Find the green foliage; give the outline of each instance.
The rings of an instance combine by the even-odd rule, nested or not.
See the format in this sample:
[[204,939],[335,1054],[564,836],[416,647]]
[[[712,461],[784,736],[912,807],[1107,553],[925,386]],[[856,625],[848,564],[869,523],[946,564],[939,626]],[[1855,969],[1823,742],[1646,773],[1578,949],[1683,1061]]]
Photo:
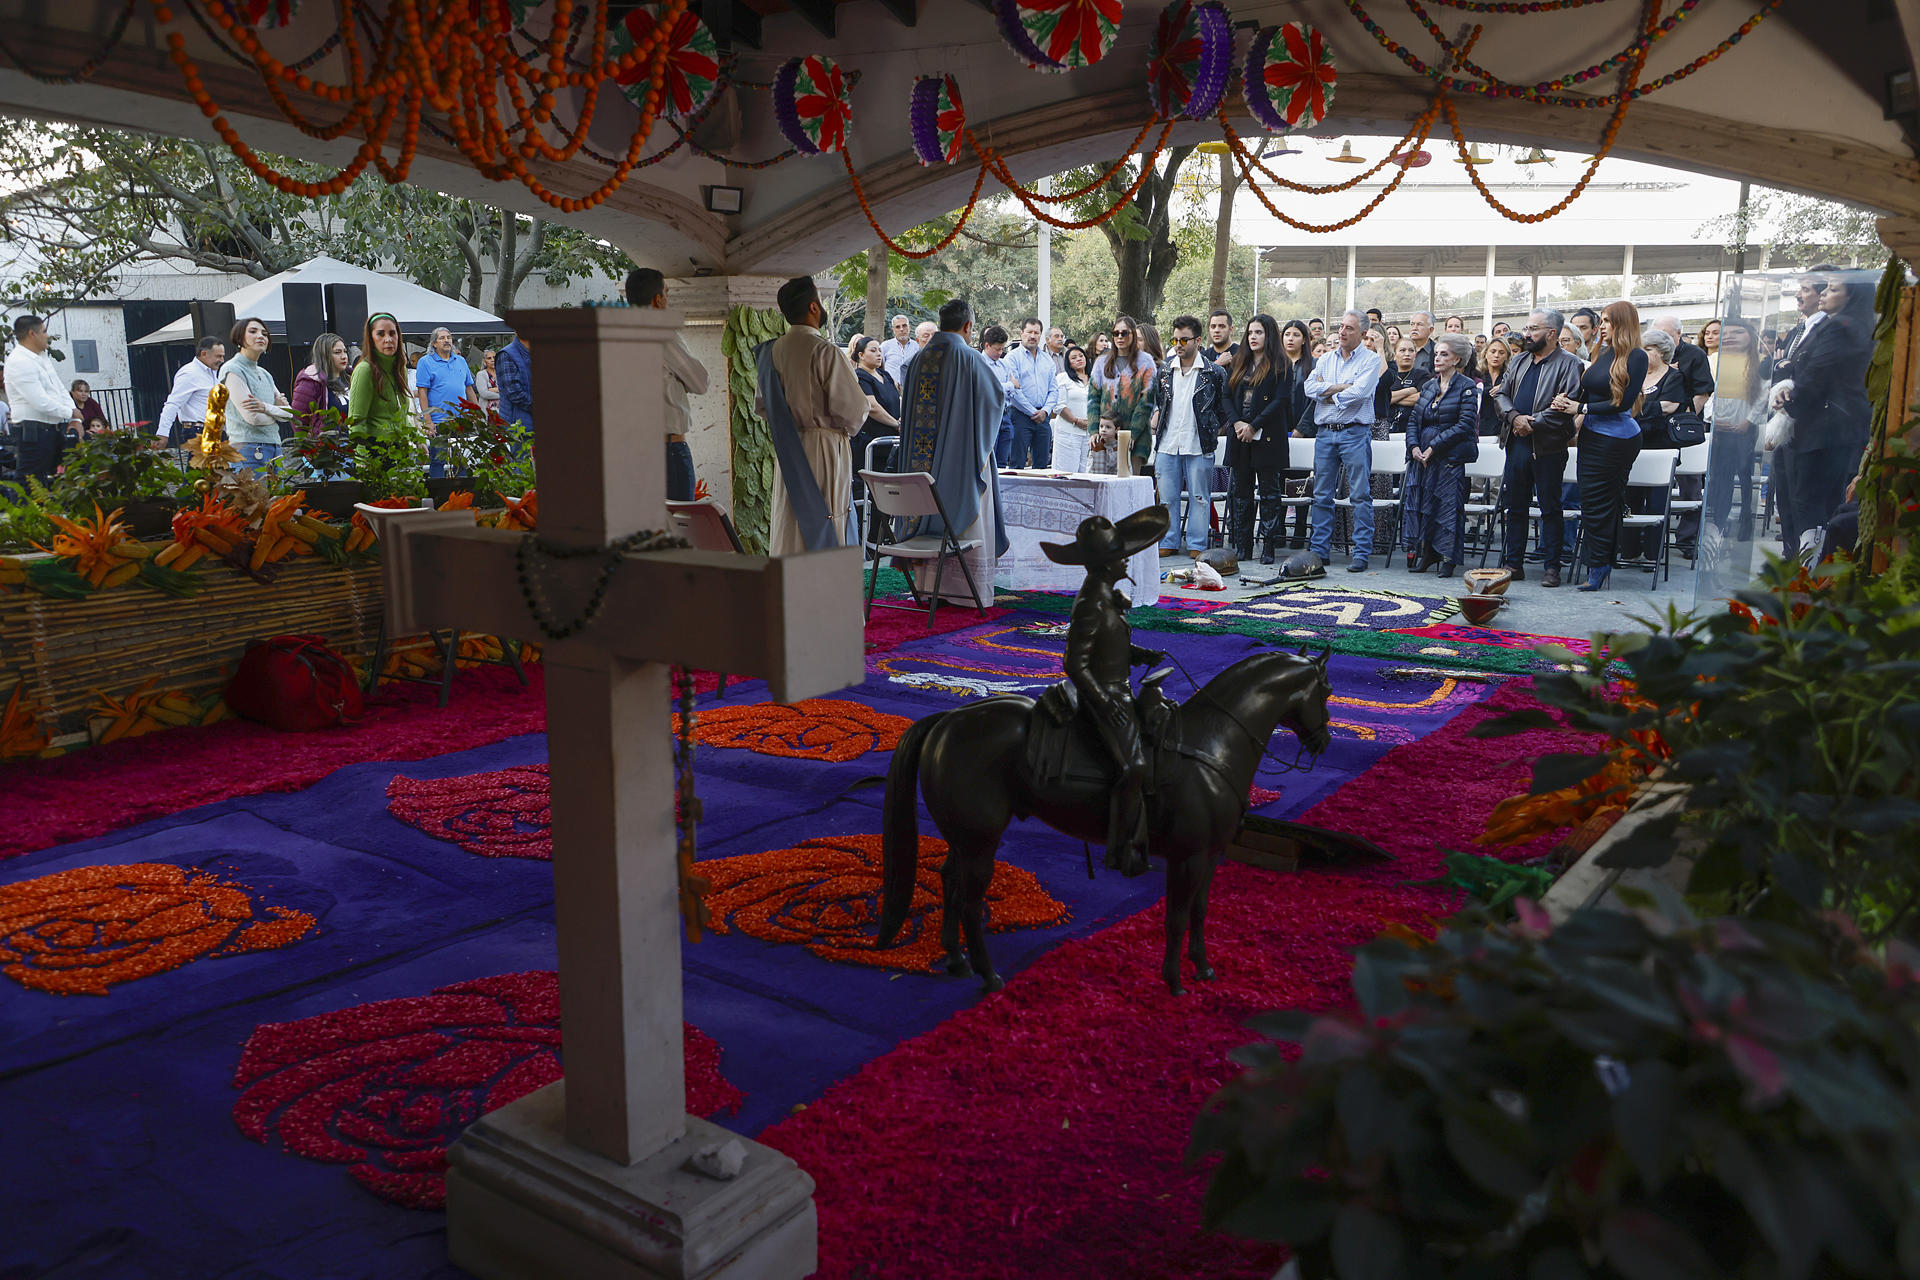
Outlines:
[[[1670,756],[1669,778],[1689,785],[1684,810],[1667,821],[1646,824],[1602,861],[1616,867],[1660,867],[1682,852],[1694,860],[1688,890],[1706,907],[1794,922],[1833,909],[1857,919],[1868,937],[1920,936],[1920,861],[1914,858],[1914,835],[1920,824],[1920,606],[1850,576],[1816,591],[1776,559],[1758,589],[1742,591],[1730,611],[1701,618],[1675,613],[1646,631],[1611,637],[1575,670],[1536,677],[1536,695],[1579,729],[1602,732],[1619,741],[1662,741]],[[1533,721],[1515,716],[1476,729],[1485,736],[1517,731]],[[1636,697],[1622,702],[1609,662],[1625,664]]]
[[16,550],[24,549],[33,545],[47,546],[57,530],[48,517],[48,511],[58,511],[44,485],[36,477],[27,479],[27,490],[23,493],[13,485],[0,484],[0,547]]
[[1429,880],[1406,882],[1412,885],[1441,887],[1464,893],[1480,906],[1492,910],[1505,906],[1518,897],[1538,899],[1551,887],[1554,873],[1545,867],[1518,865],[1491,856],[1451,851],[1444,856],[1442,874]]
[[1771,250],[1771,263],[1802,268],[1821,261],[1853,262],[1861,267],[1877,267],[1887,261],[1887,249],[1878,236],[1876,212],[1823,198],[1765,188],[1751,190],[1744,227],[1738,211],[1709,218],[1694,232],[1696,237],[1717,241],[1736,251],[1744,245],[1750,253],[1749,262],[1758,262],[1763,250]]
[[750,553],[764,554],[768,546],[772,492],[775,481],[774,459],[769,427],[754,409],[757,389],[756,347],[784,333],[789,326],[777,309],[758,310],[738,305],[730,310],[722,335],[722,351],[727,363],[732,454],[733,509],[732,518],[743,545]]
[[420,456],[412,448],[368,448],[363,444],[358,449],[356,475],[363,485],[363,501],[372,502],[387,498],[404,497],[418,498],[426,494],[426,473]]
[[1914,1275],[1920,1268],[1920,1019],[1919,950],[1894,942],[1883,959],[1837,929],[1820,936],[1732,918],[1702,924],[1671,900],[1657,911],[1579,910],[1554,929],[1538,906],[1521,904],[1522,925],[1499,925],[1480,915],[1455,921],[1429,946],[1382,938],[1359,950],[1352,979],[1359,1012],[1266,1014],[1252,1029],[1300,1047],[1295,1061],[1275,1043],[1256,1044],[1233,1055],[1248,1069],[1215,1097],[1194,1127],[1193,1154],[1221,1153],[1204,1205],[1206,1222],[1234,1234],[1289,1243],[1309,1280],[1535,1280]]
[[330,408],[311,415],[298,434],[285,444],[280,460],[296,459],[307,474],[324,482],[349,478],[352,471],[353,449],[344,413],[338,409]]
[[53,509],[60,512],[89,511],[96,500],[105,508],[133,500],[172,500],[190,489],[192,479],[175,461],[172,453],[162,448],[156,438],[124,429],[84,437],[77,446],[63,455],[63,471],[49,486]]

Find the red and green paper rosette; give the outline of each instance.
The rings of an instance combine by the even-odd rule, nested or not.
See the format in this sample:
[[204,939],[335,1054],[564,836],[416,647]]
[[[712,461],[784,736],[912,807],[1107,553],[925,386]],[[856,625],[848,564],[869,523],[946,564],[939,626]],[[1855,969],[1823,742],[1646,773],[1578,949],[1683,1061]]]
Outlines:
[[1243,71],[1243,89],[1248,110],[1261,125],[1274,132],[1320,125],[1331,105],[1337,80],[1336,62],[1322,32],[1296,21],[1260,30],[1250,45]]
[[511,30],[522,26],[530,14],[543,0],[469,0],[469,11],[477,23],[486,23],[496,30],[503,29]]
[[282,28],[290,25],[299,12],[300,0],[231,0],[230,9],[241,22],[256,29],[267,30]]
[[915,80],[910,99],[909,120],[914,153],[922,165],[953,162],[960,153],[965,127],[965,115],[960,89],[954,78],[949,76],[921,76]]
[[1148,74],[1150,97],[1155,113],[1162,117],[1206,118],[1218,110],[1226,90],[1233,61],[1233,35],[1230,17],[1220,4],[1175,0],[1162,11],[1149,51]]
[[1004,41],[1034,70],[1064,71],[1096,64],[1111,50],[1118,34],[1122,13],[1122,0],[995,0],[994,13]]
[[[694,117],[706,106],[718,88],[721,72],[719,43],[708,25],[689,10],[678,16],[669,34],[669,47],[664,72],[665,85],[660,110],[683,119]],[[649,39],[657,16],[649,9],[634,9],[609,32],[607,51],[610,58],[622,58]],[[649,88],[645,59],[622,76],[615,76],[624,94],[636,107],[643,107]]]
[[772,92],[776,121],[787,140],[802,154],[813,155],[846,149],[852,114],[846,77],[834,61],[817,55],[789,60],[777,70]]

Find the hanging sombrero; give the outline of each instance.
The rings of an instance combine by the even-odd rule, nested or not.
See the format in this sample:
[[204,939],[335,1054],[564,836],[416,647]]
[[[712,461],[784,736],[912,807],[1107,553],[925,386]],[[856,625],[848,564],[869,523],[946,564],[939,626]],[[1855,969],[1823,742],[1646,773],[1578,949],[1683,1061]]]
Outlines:
[[1232,63],[1232,28],[1229,16],[1219,4],[1176,0],[1163,10],[1149,49],[1148,74],[1150,97],[1155,113],[1162,117],[1204,118],[1213,114],[1220,105],[1227,86]]
[[[679,15],[669,33],[669,48],[664,72],[665,88],[659,110],[683,119],[698,115],[715,93],[720,77],[720,55],[718,43],[710,28],[690,10]],[[611,60],[624,57],[648,40],[657,17],[650,7],[630,10],[609,33],[606,53]],[[649,85],[644,58],[625,73],[615,77],[625,96],[637,107],[644,107]]]
[[268,30],[285,27],[291,24],[299,10],[299,0],[231,0],[229,7],[238,19],[245,24],[256,29]]
[[913,149],[921,164],[952,163],[959,154],[964,135],[965,115],[960,90],[954,78],[950,76],[923,76],[915,80],[910,99],[909,120]]
[[777,71],[772,92],[776,121],[787,140],[803,154],[813,155],[845,149],[851,121],[851,108],[845,76],[834,61],[817,55],[788,60]]
[[1297,22],[1262,29],[1251,42],[1243,70],[1243,91],[1249,111],[1260,124],[1272,131],[1311,127],[1322,123],[1332,103],[1337,77],[1335,61],[1322,32]]
[[994,11],[1001,34],[1011,49],[1035,70],[1063,71],[1097,64],[1111,49],[1117,37],[1122,14],[1122,0],[995,0]]

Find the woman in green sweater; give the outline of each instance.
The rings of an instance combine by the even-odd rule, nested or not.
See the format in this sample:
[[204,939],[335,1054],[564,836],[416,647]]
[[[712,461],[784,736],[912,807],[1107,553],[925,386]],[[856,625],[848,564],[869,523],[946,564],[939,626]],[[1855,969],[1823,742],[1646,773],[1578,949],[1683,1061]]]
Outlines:
[[416,444],[406,403],[406,371],[400,354],[401,336],[397,319],[386,312],[369,316],[363,334],[362,355],[352,374],[349,391],[349,429],[362,468],[388,472],[415,462]]

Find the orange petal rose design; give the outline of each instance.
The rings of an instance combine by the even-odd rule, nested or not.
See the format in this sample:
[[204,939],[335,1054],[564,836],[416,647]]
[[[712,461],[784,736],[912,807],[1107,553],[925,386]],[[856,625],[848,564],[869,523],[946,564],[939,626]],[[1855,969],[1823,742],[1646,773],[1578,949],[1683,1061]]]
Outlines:
[[[769,942],[800,944],[823,959],[924,973],[945,955],[940,942],[943,890],[939,869],[949,846],[943,841],[923,835],[909,917],[899,944],[881,951],[875,947],[882,879],[882,838],[878,833],[808,839],[797,847],[705,861],[696,864],[713,885],[707,896],[715,934],[736,930]],[[1032,873],[1004,862],[996,865],[986,896],[986,927],[993,932],[1048,927],[1068,920],[1069,908],[1046,893]]]
[[161,862],[79,868],[0,887],[0,971],[27,988],[59,994],[107,994],[111,986],[178,967],[202,957],[278,948],[297,941],[316,926],[312,915],[280,907],[266,907],[264,919],[247,888]]
[[[709,747],[745,749],[768,755],[842,763],[870,752],[892,750],[913,721],[850,701],[826,699],[807,699],[791,704],[768,703],[711,707],[696,712],[695,740]],[[675,716],[675,732],[680,718]]]

